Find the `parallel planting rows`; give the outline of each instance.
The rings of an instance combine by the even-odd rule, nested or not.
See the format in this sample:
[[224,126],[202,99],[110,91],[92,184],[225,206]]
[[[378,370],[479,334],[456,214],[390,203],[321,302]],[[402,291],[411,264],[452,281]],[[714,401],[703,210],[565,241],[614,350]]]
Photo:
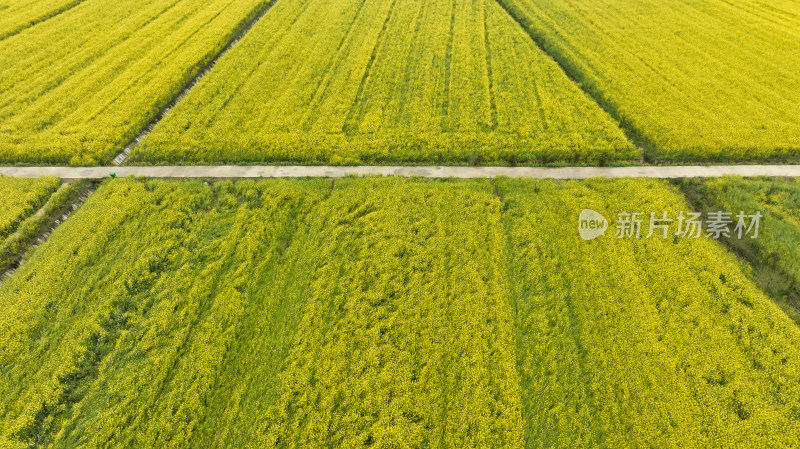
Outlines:
[[457,0],[450,2],[375,0],[280,1],[154,130],[134,152],[132,161],[143,163],[299,162],[304,163],[487,163],[496,164],[550,162],[597,163],[613,160],[635,160],[641,157],[611,118],[562,73],[555,62],[537,48],[521,27],[492,0]]
[[698,210],[757,211],[763,212],[762,229],[757,238],[739,239],[734,236],[722,240],[730,249],[753,267],[752,277],[756,283],[778,301],[787,313],[800,324],[800,181],[796,179],[789,180],[781,179],[720,178],[703,180],[685,180],[678,183]]
[[618,239],[610,234],[587,243],[577,235],[577,214],[587,206],[610,217],[623,209],[677,213],[689,207],[676,188],[663,181],[636,180],[569,182],[507,180],[437,181],[386,178],[282,180],[207,183],[128,180],[107,181],[0,289],[0,441],[6,446],[244,447],[407,446],[418,447],[697,447],[724,446],[793,447],[800,432],[800,329],[749,280],[736,259],[711,239]]
[[[499,185],[509,209],[505,216],[508,235],[520,375],[523,395],[527,447],[795,447],[800,441],[800,418],[797,398],[800,393],[800,328],[748,279],[737,260],[713,239],[676,236],[678,222],[670,223],[666,238],[659,232],[647,239],[645,227],[640,238],[615,238],[613,223],[606,236],[584,243],[576,233],[577,213],[587,207],[611,219],[621,212],[666,212],[670,218],[691,210],[678,190],[655,180],[597,180],[562,183],[506,180]],[[796,247],[785,246],[782,252],[796,257]]]
[[0,41],[0,163],[79,164],[107,163],[144,129],[147,125],[245,25],[268,5],[265,0],[170,0],[122,1],[86,0],[77,6],[33,27]]
[[0,243],[14,232],[20,223],[42,206],[57,188],[60,184],[59,179],[54,177],[44,177],[32,179],[26,178],[12,178],[0,176],[0,199],[2,199],[2,206],[0,210]]
[[[49,229],[63,222],[78,206],[78,202],[88,196],[91,181],[84,180],[61,184],[56,177],[40,178],[34,182],[12,178],[8,183],[6,178],[0,178],[0,184],[18,184],[12,191],[8,191],[8,185],[0,188],[0,198],[8,198],[8,208],[0,209],[0,216],[9,217],[9,211],[16,210],[25,212],[8,222],[4,232],[0,232],[0,281],[4,273],[11,274],[9,270],[19,265],[29,253],[34,251],[38,241],[46,239]],[[19,184],[25,184],[25,195],[20,191]]]
[[[800,6],[790,0],[714,0],[699,2],[687,0],[459,0],[432,2],[420,0],[275,0],[273,7],[220,62],[132,152],[136,163],[282,163],[335,164],[430,163],[499,165],[563,163],[599,165],[647,160],[690,161],[799,160],[800,154],[800,60],[796,44],[800,36]],[[111,5],[101,0],[0,0],[0,163],[53,164],[107,164],[164,112],[205,66],[272,4],[269,0],[122,0]]]
[[[226,183],[217,184],[122,181],[116,181],[98,191],[75,218],[65,224],[19,272],[0,288],[0,364],[3,378],[0,420],[6,442],[57,447],[81,444],[162,447],[246,446],[261,442],[286,446],[409,442],[423,446],[473,441],[475,445],[519,446],[522,436],[507,285],[504,279],[503,236],[498,203],[489,185],[411,183],[401,180],[347,180],[331,192],[330,180]],[[451,214],[439,213],[450,204]]]
[[759,2],[744,0],[553,0],[498,0],[560,64],[646,147],[648,158],[672,160],[752,160],[800,158],[800,70],[800,54],[797,43],[800,39],[800,4],[791,0],[770,0]]
[[4,39],[34,25],[53,17],[80,4],[84,0],[0,0],[0,40]]

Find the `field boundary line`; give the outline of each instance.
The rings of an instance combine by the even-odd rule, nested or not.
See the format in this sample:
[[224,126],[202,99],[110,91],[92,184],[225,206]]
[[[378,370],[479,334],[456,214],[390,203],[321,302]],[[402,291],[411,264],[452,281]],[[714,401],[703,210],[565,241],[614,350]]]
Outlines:
[[23,32],[37,25],[60,15],[78,6],[86,0],[75,0],[66,4],[61,7],[39,16],[25,24],[4,34],[0,34],[0,42]]
[[493,77],[494,75],[492,65],[492,57],[490,49],[489,24],[489,16],[490,12],[488,3],[483,3],[483,19],[484,55],[487,72],[487,86],[489,99],[490,113],[490,119],[489,128],[493,130],[497,129],[499,123],[496,98],[494,90],[495,89]]
[[[26,218],[18,225],[18,229],[7,237],[5,241],[10,241],[13,239],[19,238],[21,232],[19,228],[23,226],[28,220],[34,219],[44,215],[48,205],[51,203],[53,197],[58,193],[68,188],[70,184],[69,182],[63,182],[50,196],[41,207],[32,214]],[[12,263],[12,267],[4,270],[0,270],[0,283],[12,274],[13,274],[16,268]],[[29,241],[25,248],[21,253],[14,254],[14,258],[17,259],[31,247],[30,242]]]
[[251,20],[238,32],[234,34],[232,38],[205,66],[201,68],[197,75],[185,85],[181,91],[161,110],[155,116],[136,137],[131,140],[121,153],[118,154],[112,161],[113,165],[118,166],[123,165],[130,155],[133,148],[145,138],[153,129],[196,85],[199,82],[213,69],[217,62],[241,40],[267,13],[278,0],[271,0],[264,5],[262,10],[257,12]]
[[[18,230],[7,238],[3,244],[10,242],[15,239],[22,239],[7,248],[3,248],[3,251],[10,250],[11,261],[7,264],[0,260],[0,284],[14,274],[23,261],[29,257],[31,253],[48,239],[51,234],[88,200],[89,196],[93,193],[96,187],[90,183],[83,186],[77,184],[85,181],[74,181],[72,182],[62,182],[61,186],[53,193],[44,205],[21,224]],[[74,184],[77,189],[73,192],[68,192],[64,202],[58,200],[58,195],[70,188]],[[34,232],[28,235],[22,235],[22,228],[32,222]],[[42,224],[35,224],[36,219],[45,216],[50,208],[54,208]]]
[[626,177],[655,178],[676,178],[738,176],[800,177],[800,165],[727,165],[707,166],[637,166],[615,167],[505,167],[439,166],[128,166],[114,167],[110,166],[94,167],[0,167],[0,175],[23,177],[55,176],[64,179],[99,179],[111,176],[123,177],[130,176],[157,178],[250,178],[269,177],[282,178],[315,177],[335,178],[349,176],[388,176],[438,178],[491,178],[501,176],[516,178],[559,179],[615,178]]
[[362,117],[361,111],[364,109],[360,107],[364,99],[364,93],[367,83],[371,76],[373,67],[379,50],[384,41],[384,37],[390,21],[393,15],[397,0],[394,0],[391,5],[383,22],[382,27],[377,36],[373,47],[370,54],[370,58],[365,68],[362,76],[352,104],[343,122],[342,132],[347,135],[352,134],[352,130],[356,130]]
[[618,108],[596,88],[587,88],[587,85],[594,86],[592,82],[588,81],[586,76],[578,66],[566,58],[548,50],[548,46],[544,37],[535,35],[531,29],[532,25],[530,20],[526,19],[514,6],[509,4],[509,0],[495,0],[500,7],[518,24],[540,51],[555,62],[561,71],[571,81],[596,104],[613,119],[631,143],[637,147],[644,161],[649,162],[653,152],[653,145],[649,137],[641,130],[635,127],[619,113]]

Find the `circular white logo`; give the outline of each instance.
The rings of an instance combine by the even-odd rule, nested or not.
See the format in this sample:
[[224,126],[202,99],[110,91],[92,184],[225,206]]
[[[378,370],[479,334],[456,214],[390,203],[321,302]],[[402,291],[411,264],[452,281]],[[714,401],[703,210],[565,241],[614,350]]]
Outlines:
[[591,240],[605,234],[608,227],[608,222],[602,214],[590,209],[585,209],[580,212],[578,228],[581,238],[585,240]]

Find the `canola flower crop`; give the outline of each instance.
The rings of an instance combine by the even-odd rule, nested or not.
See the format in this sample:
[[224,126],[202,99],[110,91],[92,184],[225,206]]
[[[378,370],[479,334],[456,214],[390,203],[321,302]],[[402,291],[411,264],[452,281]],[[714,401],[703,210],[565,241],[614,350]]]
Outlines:
[[11,268],[30,251],[36,248],[31,247],[38,235],[47,231],[47,226],[62,221],[64,212],[70,213],[69,206],[84,192],[88,189],[91,182],[87,180],[81,180],[64,185],[52,194],[44,205],[35,214],[31,215],[17,226],[16,230],[4,240],[0,239],[0,274]]
[[63,12],[81,3],[84,0],[0,0],[0,40],[16,34],[25,29],[39,23]]
[[589,242],[579,239],[576,217],[586,207],[611,217],[618,209],[667,211],[672,216],[688,207],[676,188],[663,181],[626,179],[571,182],[508,180],[430,180],[395,178],[363,178],[202,182],[139,180],[130,178],[108,181],[0,286],[0,447],[350,447],[354,446],[451,447],[794,447],[800,434],[800,329],[751,282],[736,259],[712,239],[615,239],[612,233]]
[[89,165],[108,162],[145,128],[148,124],[249,21],[268,4],[262,0],[156,0],[134,1],[86,0],[79,5],[0,42],[0,163],[21,163]]
[[276,3],[272,9],[214,69],[165,118],[131,155],[132,162],[288,162],[344,164],[352,163],[481,162],[496,164],[568,161],[578,163],[637,159],[641,156],[612,119],[598,105],[591,101],[493,0],[458,0],[451,2],[376,0],[302,0]]
[[15,231],[18,225],[42,206],[60,185],[60,179],[53,177],[27,178],[13,178],[0,176],[0,243]]
[[[236,333],[242,313],[266,318],[280,297],[260,296],[260,289],[270,286],[295,223],[330,189],[328,181],[221,183],[210,187],[198,182],[142,182],[124,179],[102,186],[70,220],[64,223],[0,289],[0,436],[1,446],[96,447],[111,443],[139,447],[185,447],[195,427],[204,420],[204,404],[228,349],[236,339],[248,338]],[[279,334],[274,347],[291,334]]]
[[710,210],[758,211],[764,214],[762,227],[757,238],[739,240],[726,238],[725,243],[754,268],[752,276],[796,321],[800,322],[800,231],[800,182],[796,179],[772,179],[724,177],[711,179],[681,181],[680,185],[690,198],[694,198],[699,208]]
[[800,56],[797,43],[800,38],[800,4],[790,0],[751,1],[747,0],[607,0],[586,2],[582,0],[497,0],[529,31],[530,35],[619,120],[647,147],[647,156],[654,159],[681,160],[731,160],[800,159]]
[[[800,328],[746,277],[735,257],[712,239],[651,238],[617,239],[612,232],[591,241],[580,240],[577,230],[579,212],[587,207],[611,218],[620,210],[668,211],[671,216],[689,208],[681,194],[663,181],[627,179],[568,182],[506,180],[497,183],[507,205],[504,217],[508,235],[512,294],[516,328],[518,364],[522,386],[527,447],[697,447],[796,447],[800,441]],[[677,232],[677,224],[670,225],[670,233]]]
[[264,417],[264,433],[259,441],[264,447],[520,447],[522,439],[519,390],[515,367],[513,333],[505,268],[503,228],[500,219],[500,204],[488,183],[428,182],[397,179],[348,179],[337,182],[337,188],[310,225],[317,233],[311,249],[315,262],[307,266],[313,279],[280,382],[280,396]]
[[[464,442],[490,447],[520,447],[522,431],[499,202],[488,183],[436,183],[391,179],[340,180],[332,191],[330,181],[273,181],[203,184],[122,179],[103,185],[0,289],[0,427],[5,445],[62,447],[119,445],[142,447],[245,447],[265,443],[287,446],[363,443],[456,446]],[[452,214],[438,213],[449,206]]]

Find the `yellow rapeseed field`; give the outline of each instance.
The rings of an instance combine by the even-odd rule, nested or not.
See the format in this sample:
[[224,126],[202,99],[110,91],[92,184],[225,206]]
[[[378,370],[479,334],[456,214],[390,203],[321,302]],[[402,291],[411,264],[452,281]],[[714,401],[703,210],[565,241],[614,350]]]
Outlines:
[[800,69],[800,50],[800,4],[792,0],[768,0],[756,2],[745,0],[498,0],[529,32],[532,37],[573,77],[644,145],[648,158],[674,160],[752,160],[800,158]]
[[[561,182],[524,180],[441,180],[365,178],[204,182],[127,179],[108,181],[0,286],[0,447],[457,447],[797,447],[800,430],[800,329],[749,278],[741,263],[713,239],[675,236],[676,223],[669,225],[667,237],[617,238],[613,229],[619,212],[665,212],[674,217],[689,207],[677,188],[661,180],[597,180]],[[586,242],[578,234],[578,215],[587,207],[609,218],[607,234]]]
[[[147,126],[250,19],[268,4],[262,0],[179,0],[175,1],[155,0],[85,0],[81,4],[21,32],[0,41],[0,163],[70,164],[75,165],[107,163]],[[5,17],[6,11],[0,8],[0,17]]]
[[132,161],[152,163],[185,162],[217,163],[224,162],[381,163],[484,163],[496,164],[550,162],[594,163],[641,158],[614,121],[536,47],[524,30],[493,0],[422,1],[300,0],[276,3],[269,13],[246,35],[133,152]]
[[[678,222],[670,223],[667,238],[659,231],[648,239],[646,227],[639,238],[616,238],[615,225],[619,212],[646,212],[649,227],[650,211],[674,217],[690,209],[677,189],[662,181],[625,179],[567,182],[506,180],[498,183],[508,208],[504,218],[508,234],[512,293],[517,331],[518,364],[522,386],[527,447],[657,447],[661,448],[756,447],[797,447],[800,442],[800,328],[748,279],[737,260],[712,238],[676,237]],[[611,224],[605,236],[584,242],[578,235],[578,215],[584,208],[602,213]]]
[[13,178],[0,176],[0,243],[13,232],[22,221],[43,205],[60,184],[60,179],[53,177],[31,178]]

